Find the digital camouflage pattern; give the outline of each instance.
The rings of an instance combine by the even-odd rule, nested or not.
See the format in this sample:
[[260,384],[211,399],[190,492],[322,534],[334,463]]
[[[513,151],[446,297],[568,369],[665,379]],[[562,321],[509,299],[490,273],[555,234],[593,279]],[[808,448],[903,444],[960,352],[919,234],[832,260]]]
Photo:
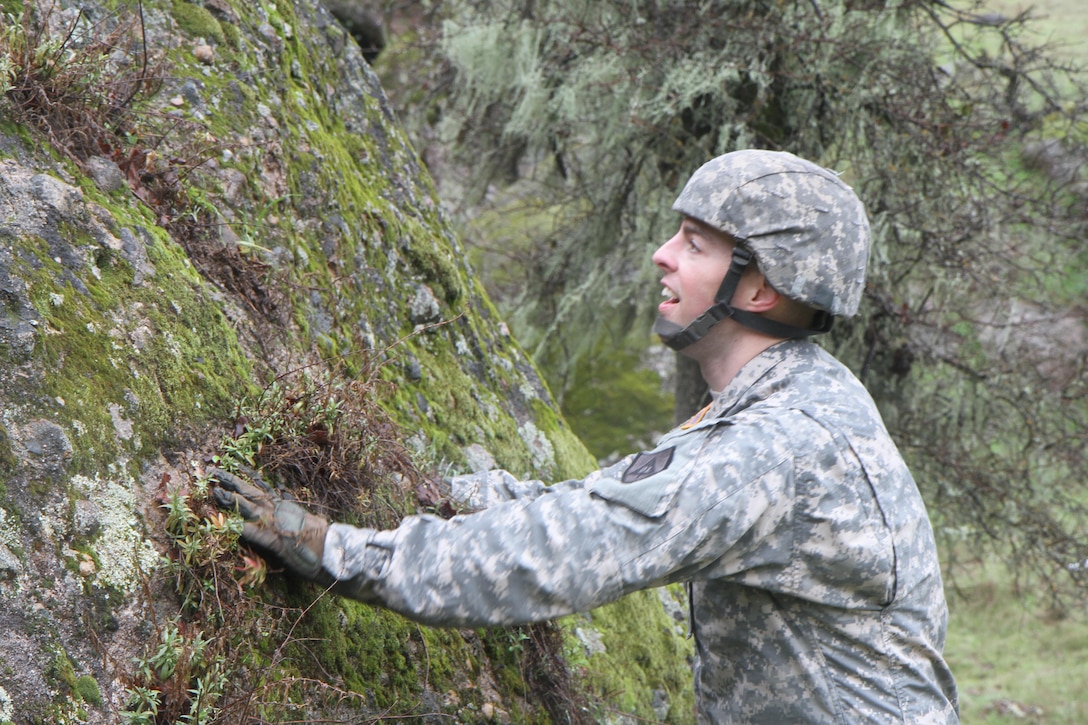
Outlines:
[[870,228],[863,204],[851,188],[830,171],[791,154],[764,150],[744,150],[725,154],[706,163],[694,173],[673,205],[674,210],[729,234],[752,251],[766,280],[781,294],[837,316],[852,316],[857,311],[863,291],[869,252]]
[[326,539],[323,566],[339,580],[338,591],[434,626],[465,626],[529,622],[592,609],[636,590],[672,582],[690,582],[692,630],[696,641],[695,690],[701,723],[875,723],[946,724],[958,722],[955,684],[942,656],[947,612],[932,531],[920,493],[862,384],[840,363],[811,341],[779,342],[749,362],[703,415],[666,434],[655,449],[634,455],[583,480],[548,486],[495,472],[455,478],[456,489],[485,510],[447,520],[430,516],[408,517],[396,530],[377,531],[333,524]]

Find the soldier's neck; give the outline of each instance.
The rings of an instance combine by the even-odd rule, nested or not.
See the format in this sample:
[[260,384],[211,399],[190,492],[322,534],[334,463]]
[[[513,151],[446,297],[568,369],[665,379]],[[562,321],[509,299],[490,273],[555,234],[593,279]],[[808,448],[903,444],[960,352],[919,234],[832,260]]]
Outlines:
[[684,350],[684,354],[688,355],[697,361],[704,379],[712,390],[724,390],[745,365],[768,348],[782,341],[782,338],[772,337],[743,327],[730,320],[725,320],[712,329],[706,337]]

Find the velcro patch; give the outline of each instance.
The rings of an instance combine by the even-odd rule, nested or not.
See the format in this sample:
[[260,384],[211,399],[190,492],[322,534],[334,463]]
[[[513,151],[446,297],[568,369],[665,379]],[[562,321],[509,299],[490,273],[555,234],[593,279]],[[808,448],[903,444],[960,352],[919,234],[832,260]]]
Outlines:
[[633,483],[650,477],[667,469],[671,463],[675,449],[675,446],[651,453],[640,452],[625,471],[621,479],[622,483]]

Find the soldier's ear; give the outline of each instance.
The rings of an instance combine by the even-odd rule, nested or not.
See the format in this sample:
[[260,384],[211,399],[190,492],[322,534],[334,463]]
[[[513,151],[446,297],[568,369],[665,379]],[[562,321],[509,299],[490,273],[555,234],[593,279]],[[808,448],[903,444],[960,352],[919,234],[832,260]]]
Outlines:
[[774,308],[784,297],[771,286],[763,275],[757,271],[755,273],[747,274],[742,278],[734,295],[734,305],[742,309],[757,313],[767,312]]

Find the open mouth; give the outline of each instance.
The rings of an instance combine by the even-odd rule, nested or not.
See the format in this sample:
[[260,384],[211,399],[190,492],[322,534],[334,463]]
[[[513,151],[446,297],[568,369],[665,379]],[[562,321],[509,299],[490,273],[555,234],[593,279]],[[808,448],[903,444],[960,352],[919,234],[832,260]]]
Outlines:
[[659,310],[663,310],[668,307],[678,304],[680,300],[678,295],[668,287],[664,286],[662,290],[662,295],[665,299],[659,304]]

